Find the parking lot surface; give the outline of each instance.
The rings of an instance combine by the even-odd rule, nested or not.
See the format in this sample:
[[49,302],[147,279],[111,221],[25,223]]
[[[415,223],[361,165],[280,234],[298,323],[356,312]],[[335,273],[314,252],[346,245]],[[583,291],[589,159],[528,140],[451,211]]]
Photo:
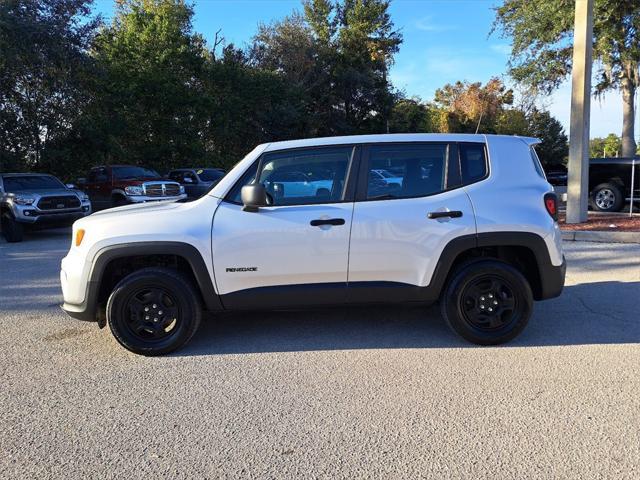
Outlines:
[[168,357],[148,358],[132,355],[118,345],[106,329],[68,318],[60,309],[59,264],[71,241],[67,229],[33,234],[20,244],[0,244],[0,478],[298,478],[640,478],[640,246],[572,242],[566,245],[568,261],[567,287],[562,297],[538,304],[526,332],[505,347],[477,347],[464,342],[448,331],[435,308],[381,308],[229,315],[206,322],[188,347]]

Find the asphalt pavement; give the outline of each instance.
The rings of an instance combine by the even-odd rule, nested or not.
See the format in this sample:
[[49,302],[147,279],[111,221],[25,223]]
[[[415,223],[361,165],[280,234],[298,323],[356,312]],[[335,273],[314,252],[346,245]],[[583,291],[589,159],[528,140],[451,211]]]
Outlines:
[[539,303],[527,330],[510,345],[478,348],[459,339],[446,328],[436,308],[379,308],[227,315],[207,321],[186,348],[170,356],[158,358],[135,356],[119,346],[106,328],[70,319],[60,310],[59,263],[71,242],[68,230],[33,233],[22,243],[0,245],[0,478],[439,478],[640,478],[640,244],[566,243],[568,262],[567,288],[560,298]]

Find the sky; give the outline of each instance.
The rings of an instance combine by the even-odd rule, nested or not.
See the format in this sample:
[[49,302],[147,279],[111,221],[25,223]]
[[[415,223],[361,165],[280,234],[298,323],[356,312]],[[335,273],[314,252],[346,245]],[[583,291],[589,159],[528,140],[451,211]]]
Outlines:
[[[485,82],[495,76],[500,76],[509,86],[510,82],[506,74],[510,45],[509,41],[495,33],[489,36],[494,16],[492,8],[499,0],[392,0],[390,8],[391,18],[405,39],[391,69],[390,77],[395,87],[404,91],[408,97],[417,96],[426,101],[432,100],[435,90],[445,84],[461,80]],[[249,43],[259,24],[282,18],[295,10],[301,10],[301,0],[192,0],[194,4],[194,30],[202,34],[211,43],[216,31],[220,30],[227,43],[243,46]],[[591,101],[591,137],[602,137],[612,133],[621,134],[622,114],[621,96],[615,91],[600,99]],[[541,107],[547,108],[563,125],[568,136],[571,90],[569,82],[565,82],[554,94],[541,100]],[[108,21],[113,15],[113,0],[94,0],[94,9]],[[640,121],[635,130],[640,137]]]

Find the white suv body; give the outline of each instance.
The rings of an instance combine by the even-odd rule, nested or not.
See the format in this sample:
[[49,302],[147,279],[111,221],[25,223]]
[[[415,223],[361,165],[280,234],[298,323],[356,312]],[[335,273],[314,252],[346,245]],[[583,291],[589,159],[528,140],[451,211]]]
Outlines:
[[[72,317],[105,323],[105,315],[117,339],[127,348],[145,354],[164,353],[182,345],[195,332],[200,316],[198,305],[183,331],[176,327],[183,319],[148,316],[146,311],[154,311],[151,293],[143,290],[136,298],[138,311],[124,300],[138,277],[159,278],[173,271],[176,279],[163,278],[156,298],[167,307],[188,299],[171,289],[172,281],[184,284],[176,290],[191,288],[194,301],[208,311],[312,307],[324,305],[414,302],[428,304],[441,299],[444,316],[458,333],[475,343],[498,343],[514,337],[526,325],[532,301],[558,296],[563,288],[565,267],[559,228],[555,219],[555,198],[534,152],[535,138],[478,135],[403,134],[324,138],[271,143],[256,147],[202,198],[190,203],[163,203],[123,207],[97,213],[74,223],[73,245],[62,263],[61,280],[65,303],[63,307]],[[386,182],[373,173],[383,168],[399,181]],[[495,277],[505,283],[499,288],[489,281]],[[301,185],[290,185],[298,177]]]

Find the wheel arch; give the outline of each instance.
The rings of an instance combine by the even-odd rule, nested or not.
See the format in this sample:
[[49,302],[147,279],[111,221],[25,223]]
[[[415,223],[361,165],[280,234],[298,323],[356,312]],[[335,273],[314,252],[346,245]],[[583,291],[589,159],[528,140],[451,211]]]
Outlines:
[[191,280],[202,298],[203,304],[208,311],[217,311],[223,308],[201,253],[192,245],[182,242],[153,241],[103,247],[94,258],[89,278],[85,300],[89,316],[95,319],[99,309],[104,304],[115,284],[127,275],[137,270],[150,266],[160,266],[169,267],[181,272]]
[[558,276],[558,269],[564,269],[564,266],[558,267],[553,265],[544,239],[535,233],[527,232],[488,232],[456,238],[451,241],[445,248],[437,264],[431,284],[435,292],[442,292],[445,286],[451,277],[462,265],[475,261],[491,258],[503,261],[515,267],[525,276],[531,287],[535,300],[541,300],[558,296],[562,289],[564,282],[564,273]]

